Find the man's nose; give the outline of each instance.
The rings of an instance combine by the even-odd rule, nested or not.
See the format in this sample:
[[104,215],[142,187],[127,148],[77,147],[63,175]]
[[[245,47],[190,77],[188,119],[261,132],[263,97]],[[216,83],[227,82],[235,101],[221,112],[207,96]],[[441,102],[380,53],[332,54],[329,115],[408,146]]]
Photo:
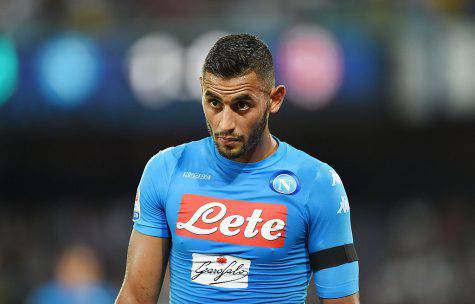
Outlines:
[[228,106],[225,106],[223,110],[222,109],[222,114],[220,124],[220,128],[219,128],[222,132],[226,132],[233,131],[235,128],[235,114],[233,110]]

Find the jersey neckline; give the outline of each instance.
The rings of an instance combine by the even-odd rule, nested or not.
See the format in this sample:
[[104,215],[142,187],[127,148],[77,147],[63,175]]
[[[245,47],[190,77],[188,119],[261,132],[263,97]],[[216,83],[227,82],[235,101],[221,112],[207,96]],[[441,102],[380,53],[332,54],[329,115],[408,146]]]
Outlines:
[[287,151],[287,147],[286,143],[281,141],[273,135],[270,135],[278,142],[278,148],[272,154],[261,160],[256,162],[251,162],[247,163],[231,160],[221,155],[218,151],[215,145],[213,138],[210,135],[207,139],[209,147],[213,154],[215,159],[220,163],[229,168],[240,171],[250,171],[265,168],[272,165],[278,161],[284,156]]

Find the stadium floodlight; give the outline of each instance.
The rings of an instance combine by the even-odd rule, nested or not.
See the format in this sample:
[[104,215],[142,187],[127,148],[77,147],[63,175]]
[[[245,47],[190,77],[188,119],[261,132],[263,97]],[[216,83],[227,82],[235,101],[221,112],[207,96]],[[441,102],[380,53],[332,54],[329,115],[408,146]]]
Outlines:
[[80,34],[71,33],[58,36],[51,39],[44,44],[39,51],[37,65],[37,80],[43,96],[49,101],[62,106],[68,107],[75,106],[83,102],[92,95],[99,83],[100,73],[100,62],[99,52],[92,40]]
[[0,37],[0,102],[0,106],[6,102],[13,94],[15,90],[17,85],[18,73],[18,58],[13,42],[7,38],[3,37]]
[[182,92],[183,54],[183,48],[174,37],[160,33],[154,33],[145,36],[136,41],[131,47],[128,56],[128,74],[131,87],[138,101],[146,108],[159,108],[180,97]]
[[338,91],[342,82],[343,74],[343,61],[341,48],[330,32],[323,28],[315,25],[298,25],[285,33],[278,49],[277,63],[279,76],[288,87],[289,100],[299,107],[311,110],[323,107],[330,102]]

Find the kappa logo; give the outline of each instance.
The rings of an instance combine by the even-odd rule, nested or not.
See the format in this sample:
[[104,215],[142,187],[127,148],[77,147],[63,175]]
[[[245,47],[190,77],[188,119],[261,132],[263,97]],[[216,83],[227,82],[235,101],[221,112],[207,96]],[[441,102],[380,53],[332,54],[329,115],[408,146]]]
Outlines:
[[342,181],[338,174],[336,173],[337,172],[336,171],[332,170],[332,169],[328,171],[331,173],[332,179],[332,185],[333,187],[338,184],[341,185],[342,185]]
[[287,210],[287,206],[280,204],[260,203],[244,201],[230,200],[190,194],[184,194],[181,201],[176,226],[176,233],[181,236],[241,245],[266,247],[273,248],[279,248],[284,245]]
[[337,213],[337,214],[346,213],[350,211],[349,201],[348,200],[347,196],[341,196],[340,207]]
[[211,180],[212,176],[209,174],[201,173],[197,172],[193,172],[185,171],[187,172],[183,172],[182,177],[185,178],[193,179],[206,180]]
[[299,191],[300,187],[297,177],[290,171],[284,170],[286,171],[279,171],[273,175],[270,181],[270,185],[271,189],[272,189],[278,193],[283,194],[290,195],[295,193]]

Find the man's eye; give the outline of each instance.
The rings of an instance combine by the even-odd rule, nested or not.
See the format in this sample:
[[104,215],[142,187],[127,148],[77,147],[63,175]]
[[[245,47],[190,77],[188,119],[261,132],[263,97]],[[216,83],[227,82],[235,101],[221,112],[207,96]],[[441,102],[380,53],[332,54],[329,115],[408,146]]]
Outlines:
[[221,102],[215,99],[211,99],[210,101],[209,99],[209,104],[213,107],[217,108],[218,107],[221,105]]
[[240,101],[236,104],[236,108],[239,110],[246,110],[250,108],[250,106],[248,102],[244,101]]

